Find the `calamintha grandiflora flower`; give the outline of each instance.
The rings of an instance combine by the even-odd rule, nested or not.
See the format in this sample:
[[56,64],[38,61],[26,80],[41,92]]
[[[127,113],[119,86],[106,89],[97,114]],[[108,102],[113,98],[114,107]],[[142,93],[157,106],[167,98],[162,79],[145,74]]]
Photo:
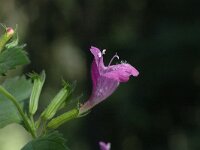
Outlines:
[[135,76],[135,77],[139,75],[139,73],[134,67],[127,63],[123,63],[115,65],[111,65],[112,62],[114,58],[118,58],[119,60],[119,56],[117,54],[113,56],[108,66],[104,66],[103,56],[105,53],[105,49],[101,52],[98,48],[94,47],[91,47],[90,50],[94,57],[94,59],[92,63],[91,72],[92,79],[93,85],[92,93],[89,99],[80,107],[79,114],[83,114],[108,97],[115,91],[121,82],[126,82],[128,81],[130,76]]
[[99,142],[100,148],[100,150],[110,150],[111,146],[111,143],[106,143],[101,141]]

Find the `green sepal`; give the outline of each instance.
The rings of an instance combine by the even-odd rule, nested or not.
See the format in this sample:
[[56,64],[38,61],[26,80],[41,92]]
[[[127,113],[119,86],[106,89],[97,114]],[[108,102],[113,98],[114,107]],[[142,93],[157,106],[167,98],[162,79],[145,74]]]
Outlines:
[[52,118],[60,108],[66,100],[70,95],[72,90],[71,91],[71,87],[70,84],[66,83],[65,82],[64,86],[57,94],[50,103],[47,107],[43,112],[41,116],[42,116],[43,119],[48,120]]
[[78,109],[73,109],[69,111],[53,119],[48,123],[47,127],[52,129],[56,129],[57,128],[61,125],[69,121],[70,120],[77,118],[79,111]]
[[[70,94],[69,95],[66,101],[65,100],[59,108],[58,111],[64,109],[68,106],[69,102],[73,102],[72,101],[74,102],[80,98],[82,96],[74,97],[76,98],[72,97],[72,94]],[[69,84],[69,83],[68,83],[64,80],[62,80],[62,85],[65,86],[67,84],[71,87],[70,88],[70,93],[72,93],[73,93],[76,87],[77,83],[77,81],[72,81],[74,82],[70,83],[70,86]]]
[[15,33],[11,42],[5,45],[5,48],[10,49],[8,48],[12,48],[18,45],[19,44],[19,40],[18,35],[19,34]]
[[38,104],[40,95],[42,90],[42,88],[44,84],[46,76],[45,71],[42,71],[42,73],[40,75],[36,73],[29,74],[29,77],[31,77],[33,81],[33,87],[32,92],[30,97],[29,106],[29,113],[32,115],[34,115],[38,108]]

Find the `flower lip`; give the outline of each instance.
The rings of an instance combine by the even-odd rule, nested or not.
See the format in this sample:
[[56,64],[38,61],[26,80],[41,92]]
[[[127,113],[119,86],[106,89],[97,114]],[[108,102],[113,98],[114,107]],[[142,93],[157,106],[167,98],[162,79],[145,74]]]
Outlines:
[[109,66],[105,66],[103,60],[103,55],[105,54],[106,50],[107,49],[103,49],[102,52],[97,47],[91,46],[90,50],[94,57],[94,61],[96,64],[98,68],[98,70],[101,74],[102,73],[101,70],[102,72],[101,68],[102,70],[103,68],[104,72],[108,72],[108,70],[112,71],[111,67],[112,69],[113,67],[113,71],[119,70],[120,71],[119,69],[123,69],[121,70],[124,71],[128,73],[130,73],[130,75],[135,76],[135,77],[139,75],[139,72],[132,66],[125,61],[126,62],[120,61],[123,63],[115,65],[111,65],[111,64],[116,57],[119,61],[119,57],[117,53],[112,57],[108,65]]

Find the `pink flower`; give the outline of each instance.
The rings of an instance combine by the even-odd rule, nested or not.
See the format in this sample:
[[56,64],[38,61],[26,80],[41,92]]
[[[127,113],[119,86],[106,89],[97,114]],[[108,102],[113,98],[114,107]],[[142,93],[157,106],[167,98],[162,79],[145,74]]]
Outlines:
[[111,146],[111,143],[99,142],[100,148],[100,150],[110,150]]
[[127,63],[123,63],[115,65],[111,65],[112,62],[114,58],[118,58],[119,60],[119,56],[117,54],[113,56],[108,66],[105,66],[103,60],[103,54],[104,56],[106,50],[101,51],[97,48],[92,46],[90,50],[94,57],[94,59],[92,65],[91,73],[92,77],[93,85],[92,93],[90,97],[87,102],[86,102],[80,107],[79,114],[83,114],[108,97],[116,90],[119,85],[120,82],[126,82],[128,81],[130,76],[135,76],[135,77],[139,75],[139,73],[134,67]]

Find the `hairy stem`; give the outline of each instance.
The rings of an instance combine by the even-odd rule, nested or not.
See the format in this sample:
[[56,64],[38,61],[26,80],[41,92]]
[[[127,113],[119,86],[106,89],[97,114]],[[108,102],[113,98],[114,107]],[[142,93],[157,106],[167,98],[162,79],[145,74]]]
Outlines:
[[14,104],[22,118],[24,122],[24,123],[30,132],[33,138],[37,137],[36,136],[36,135],[33,128],[32,127],[29,122],[22,109],[20,105],[17,101],[14,96],[9,93],[6,89],[1,86],[0,87],[0,93],[1,93],[6,97]]

